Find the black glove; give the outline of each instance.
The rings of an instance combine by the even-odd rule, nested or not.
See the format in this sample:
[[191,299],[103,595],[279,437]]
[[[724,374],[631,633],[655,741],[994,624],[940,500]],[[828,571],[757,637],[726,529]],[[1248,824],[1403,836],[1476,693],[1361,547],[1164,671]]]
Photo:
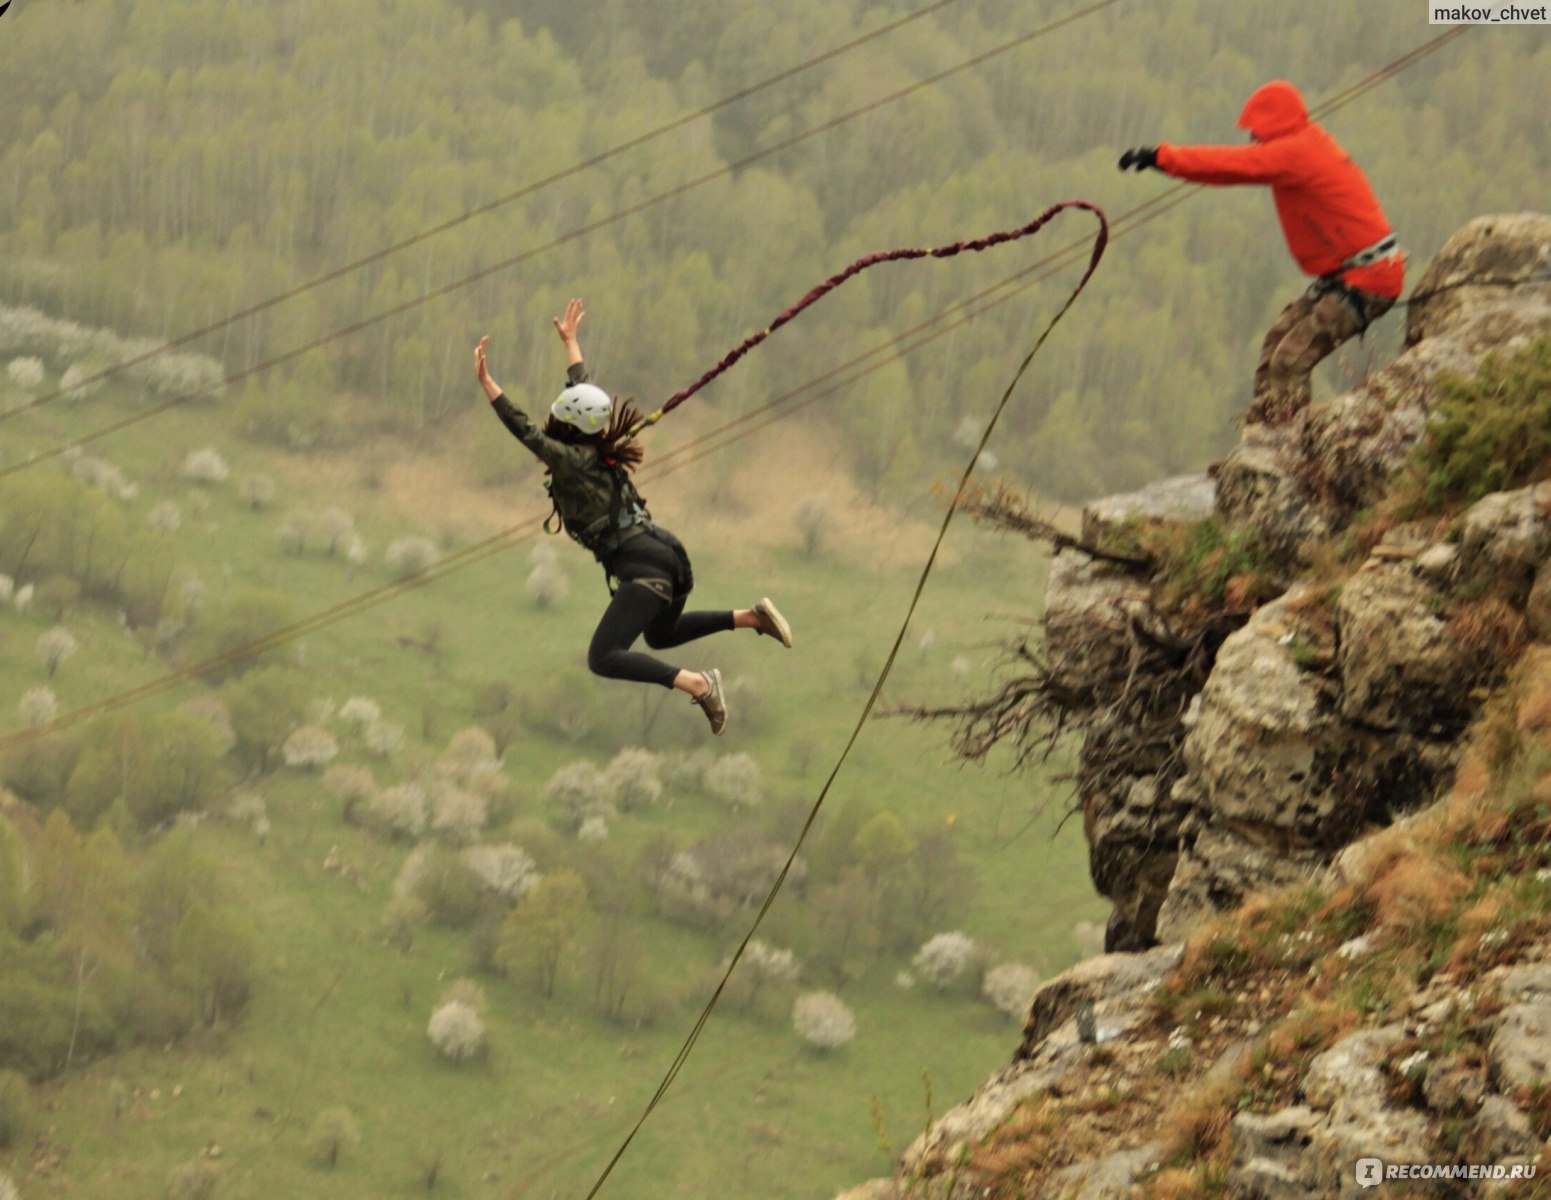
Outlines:
[[1157,168],[1157,150],[1153,147],[1137,147],[1124,152],[1119,161],[1119,170],[1124,171],[1131,168],[1139,172],[1144,169]]

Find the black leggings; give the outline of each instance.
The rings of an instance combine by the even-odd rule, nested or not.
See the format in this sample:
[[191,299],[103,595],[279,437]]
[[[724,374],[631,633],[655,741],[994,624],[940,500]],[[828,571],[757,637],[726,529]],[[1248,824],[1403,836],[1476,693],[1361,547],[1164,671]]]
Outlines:
[[688,559],[677,539],[663,529],[631,538],[607,560],[606,568],[622,581],[594,632],[588,651],[588,668],[600,676],[671,687],[679,669],[644,653],[630,651],[631,645],[642,635],[651,649],[666,649],[735,627],[732,610],[684,612],[685,604],[693,584]]

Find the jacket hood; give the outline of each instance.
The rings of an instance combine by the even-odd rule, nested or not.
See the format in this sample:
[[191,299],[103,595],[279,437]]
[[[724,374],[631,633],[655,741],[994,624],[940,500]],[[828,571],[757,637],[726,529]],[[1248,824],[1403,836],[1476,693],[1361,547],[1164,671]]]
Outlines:
[[1258,88],[1245,104],[1237,123],[1239,128],[1249,131],[1257,140],[1264,141],[1294,133],[1309,124],[1307,109],[1301,95],[1291,83],[1281,80],[1274,80]]

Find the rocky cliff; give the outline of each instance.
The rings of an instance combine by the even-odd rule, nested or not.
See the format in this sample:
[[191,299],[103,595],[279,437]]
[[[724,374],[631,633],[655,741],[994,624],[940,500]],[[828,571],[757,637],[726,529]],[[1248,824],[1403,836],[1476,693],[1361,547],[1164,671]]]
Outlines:
[[1142,571],[1066,549],[1055,557],[1046,601],[1041,671],[1027,712],[1081,733],[1078,794],[1096,887],[1115,904],[1105,953],[1050,982],[1037,993],[1014,1061],[911,1145],[894,1176],[848,1193],[845,1200],[901,1200],[904,1196],[1265,1197],[1541,1195],[1551,1182],[1389,1177],[1369,1193],[1356,1162],[1541,1167],[1551,1116],[1551,776],[1551,318],[1551,216],[1527,214],[1476,219],[1448,243],[1414,286],[1402,355],[1355,390],[1314,404],[1286,425],[1247,425],[1235,450],[1211,472],[1089,505],[1082,540],[1148,560]]

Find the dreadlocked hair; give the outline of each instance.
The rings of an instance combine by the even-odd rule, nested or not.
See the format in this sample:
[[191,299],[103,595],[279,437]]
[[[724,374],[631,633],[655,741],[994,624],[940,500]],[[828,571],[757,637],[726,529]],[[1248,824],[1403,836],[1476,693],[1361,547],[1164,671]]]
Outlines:
[[641,419],[641,414],[630,400],[615,401],[607,428],[600,433],[587,434],[553,416],[549,417],[543,430],[544,435],[566,443],[595,446],[604,463],[621,465],[634,472],[644,459],[644,450],[626,435],[629,429]]

